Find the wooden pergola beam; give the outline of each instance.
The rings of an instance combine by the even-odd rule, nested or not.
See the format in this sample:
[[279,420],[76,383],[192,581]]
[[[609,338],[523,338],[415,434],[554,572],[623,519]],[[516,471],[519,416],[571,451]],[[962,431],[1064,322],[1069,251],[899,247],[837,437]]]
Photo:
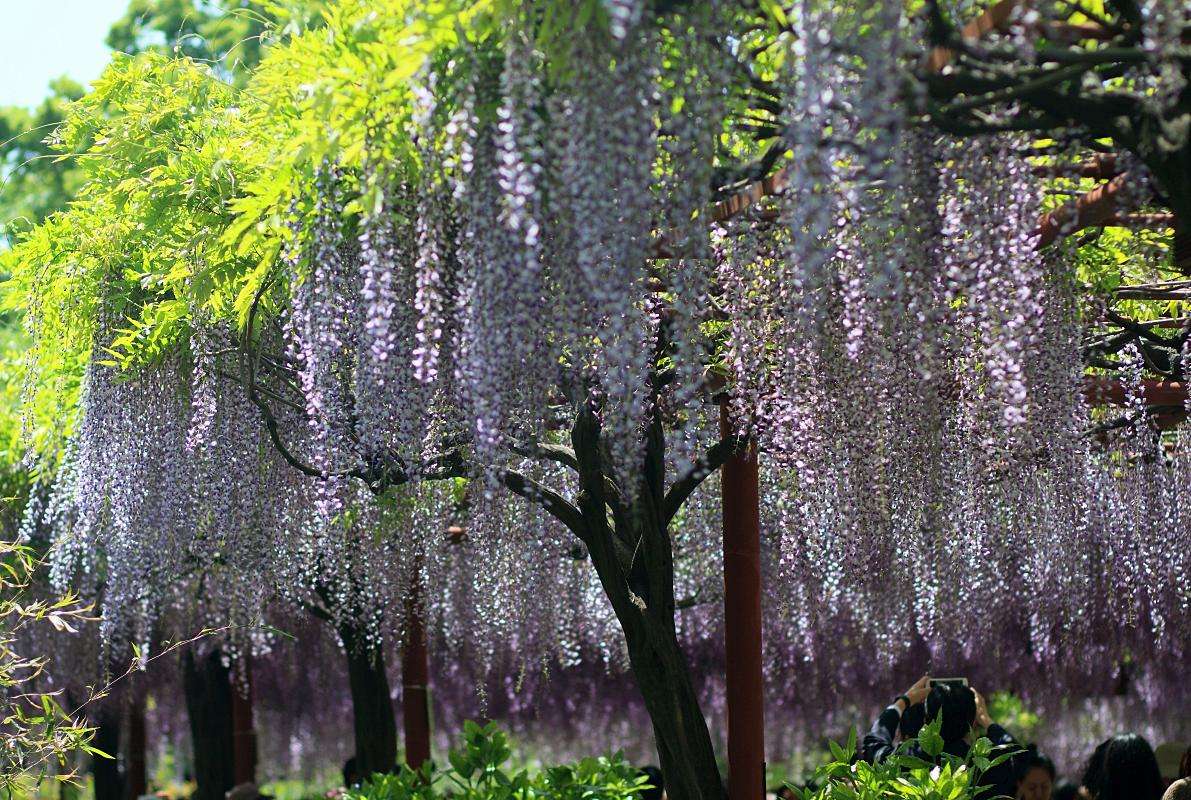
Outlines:
[[1074,166],[1063,164],[1044,164],[1033,167],[1032,171],[1034,175],[1041,177],[1053,177],[1088,178],[1100,180],[1109,180],[1116,177],[1120,174],[1118,158],[1116,154],[1100,154],[1084,162]]
[[[990,33],[1007,31],[1022,0],[1000,0],[964,26],[959,33],[965,43],[975,43]],[[1093,22],[1081,23],[1042,21],[1032,24],[1033,31],[1047,39],[1070,43],[1086,40],[1108,41],[1118,35],[1119,31]],[[955,51],[940,45],[931,50],[926,59],[925,66],[929,72],[940,73],[955,59]]]
[[[968,42],[976,42],[992,31],[1002,31],[1007,28],[1017,8],[1020,4],[1020,0],[1000,0],[964,26],[960,32],[961,38]],[[941,46],[933,49],[927,57],[926,70],[936,73],[941,72],[954,58],[955,54],[953,50]]]
[[1038,238],[1036,246],[1042,248],[1054,242],[1062,235],[1072,233],[1087,227],[1106,225],[1117,216],[1122,193],[1131,178],[1126,171],[1079,197],[1074,203],[1065,205],[1046,214],[1041,218],[1035,231]]
[[[1167,407],[1185,407],[1188,395],[1188,387],[1186,382],[1148,379],[1142,381],[1142,395],[1148,406]],[[1125,405],[1127,401],[1127,393],[1125,383],[1121,380],[1104,376],[1087,376],[1084,380],[1083,393],[1089,405]]]
[[787,187],[789,180],[789,166],[778,170],[761,180],[750,184],[737,193],[724,200],[717,203],[712,207],[711,218],[714,222],[725,222],[739,215],[764,198],[779,194]]
[[[1174,214],[1166,213],[1120,214],[1121,192],[1128,186],[1129,173],[1118,173],[1110,180],[1079,197],[1076,201],[1044,214],[1038,221],[1035,233],[1038,237],[1036,247],[1041,248],[1055,242],[1062,234],[1069,234],[1090,227],[1116,226],[1137,228],[1172,227],[1174,223]],[[713,206],[709,217],[716,222],[726,222],[738,216],[765,198],[780,194],[788,184],[788,166],[760,181],[754,182],[735,194]],[[665,259],[680,257],[673,245],[673,236],[664,233],[651,243],[650,258]],[[1097,174],[1106,174],[1115,169],[1115,159],[1089,162],[1079,167],[1090,177]],[[769,219],[776,219],[777,214],[768,209],[764,215]]]
[[1170,301],[1191,301],[1191,280],[1176,280],[1162,282],[1118,287],[1113,293],[1117,299]]

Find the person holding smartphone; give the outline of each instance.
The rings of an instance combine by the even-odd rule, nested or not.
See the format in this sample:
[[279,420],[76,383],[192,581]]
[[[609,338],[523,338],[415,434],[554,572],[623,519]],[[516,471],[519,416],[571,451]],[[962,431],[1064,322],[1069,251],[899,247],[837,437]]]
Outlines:
[[[903,714],[920,704],[924,706],[924,720],[928,723],[941,718],[940,733],[944,741],[944,753],[966,759],[973,736],[980,730],[997,747],[1021,749],[1016,740],[989,716],[984,698],[970,687],[964,679],[933,680],[928,676],[923,676],[881,713],[862,741],[862,757],[871,763],[878,763],[895,751],[894,740]],[[1016,758],[1010,758],[987,771],[981,778],[980,785],[990,787],[989,798],[1004,795],[1012,797],[1016,794]],[[924,754],[916,747],[910,753],[923,759]]]

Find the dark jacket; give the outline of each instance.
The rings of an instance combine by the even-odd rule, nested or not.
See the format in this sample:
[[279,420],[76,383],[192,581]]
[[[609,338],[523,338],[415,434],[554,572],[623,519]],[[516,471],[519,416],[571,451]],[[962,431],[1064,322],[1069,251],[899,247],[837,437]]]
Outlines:
[[[870,763],[878,763],[893,753],[896,748],[894,742],[901,714],[894,704],[884,710],[863,739],[861,752],[864,759]],[[1010,758],[984,773],[979,785],[991,787],[992,791],[981,796],[987,800],[1004,795],[1012,798],[1016,796],[1016,758]],[[985,734],[995,747],[1008,747],[1021,750],[1019,743],[1002,727],[993,722]],[[963,759],[967,757],[970,747],[966,741],[960,740],[944,744],[944,753]],[[907,754],[930,761],[916,746]]]

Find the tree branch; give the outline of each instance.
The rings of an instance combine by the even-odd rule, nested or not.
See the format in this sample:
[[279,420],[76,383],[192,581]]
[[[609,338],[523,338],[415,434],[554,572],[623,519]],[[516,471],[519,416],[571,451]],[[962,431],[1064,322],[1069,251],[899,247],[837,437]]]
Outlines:
[[953,115],[957,113],[996,104],[1006,103],[1012,100],[1024,98],[1045,89],[1076,79],[1089,70],[1091,66],[1080,64],[1074,64],[1056,69],[1040,77],[951,104],[940,109],[939,113],[945,115]]
[[329,623],[331,620],[331,615],[326,609],[314,603],[302,600],[298,602],[302,608],[308,613],[320,620]]
[[243,383],[249,399],[261,413],[271,440],[275,448],[287,463],[300,472],[310,477],[327,478],[324,472],[304,462],[295,456],[283,442],[277,420],[270,407],[259,395],[256,385],[256,368],[254,351],[250,343],[251,335],[258,307],[262,297],[272,283],[272,277],[262,282],[252,302],[245,327],[240,340],[242,370],[245,376]]
[[1144,338],[1162,346],[1171,347],[1172,343],[1169,339],[1153,332],[1150,328],[1122,316],[1110,308],[1105,310],[1104,315],[1107,320],[1138,337]]
[[525,443],[515,443],[508,448],[517,455],[528,458],[540,458],[555,462],[572,469],[578,472],[579,467],[575,452],[572,448],[559,444],[546,444],[538,442],[527,442]]
[[675,481],[665,495],[663,506],[664,519],[667,527],[683,504],[705,479],[723,465],[731,455],[746,444],[745,440],[738,436],[730,436],[714,444],[692,467],[683,477]]
[[501,481],[505,487],[514,493],[538,504],[565,526],[584,543],[589,543],[591,532],[581,512],[577,508],[558,493],[517,471],[510,469],[504,469],[501,475]]

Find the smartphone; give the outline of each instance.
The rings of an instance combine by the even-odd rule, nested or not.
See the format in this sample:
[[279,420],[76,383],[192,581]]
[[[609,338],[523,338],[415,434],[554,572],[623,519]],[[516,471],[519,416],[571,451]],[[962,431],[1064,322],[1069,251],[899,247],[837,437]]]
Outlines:
[[947,685],[955,687],[969,687],[968,679],[961,677],[952,677],[950,678],[930,678],[929,683],[931,688],[942,685]]

